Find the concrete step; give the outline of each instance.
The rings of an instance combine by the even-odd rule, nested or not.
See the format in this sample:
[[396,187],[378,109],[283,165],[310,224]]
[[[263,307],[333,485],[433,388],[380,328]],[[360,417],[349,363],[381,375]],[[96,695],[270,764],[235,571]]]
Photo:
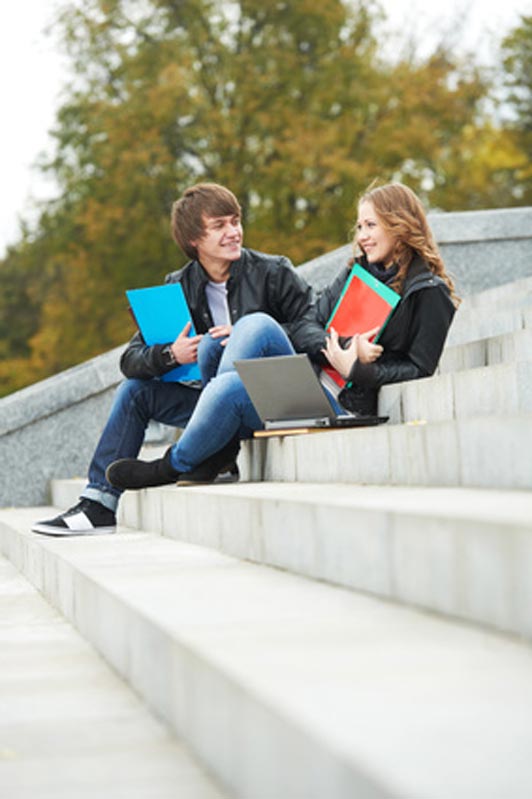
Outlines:
[[446,346],[453,346],[513,332],[517,330],[532,328],[532,303],[528,302],[523,307],[509,308],[495,306],[493,307],[488,306],[468,309],[459,309],[453,321],[447,339]]
[[462,345],[449,346],[445,348],[439,363],[437,373],[442,374],[480,367],[499,364],[526,361],[532,361],[532,326],[528,329],[523,329],[502,335],[472,341]]
[[134,798],[169,799],[178,795],[186,799],[222,799],[223,794],[162,723],[149,714],[140,700],[57,611],[53,609],[7,560],[0,558],[0,692],[1,698],[0,729],[0,795],[6,799],[128,799]]
[[[532,493],[467,489],[384,487],[335,484],[250,483],[237,485],[166,488],[124,494],[120,510],[120,520],[131,529],[148,530],[185,542],[211,547],[235,557],[277,567],[302,575],[498,629],[532,639]],[[81,486],[77,481],[57,481],[54,493],[55,504],[65,509],[76,502]]]
[[524,305],[532,305],[532,277],[526,277],[515,281],[499,285],[467,296],[461,305],[461,309],[465,309],[485,307],[521,307]]
[[451,486],[503,489],[530,490],[532,483],[532,419],[530,415],[491,416],[427,423],[423,421],[392,425],[388,424],[373,428],[344,429],[310,434],[246,442],[239,460],[243,478],[257,481],[329,483],[334,482],[366,484],[440,487]]
[[[244,442],[239,459],[242,481],[366,484],[401,486],[491,488],[529,491],[532,487],[532,419],[530,415],[488,416],[428,423],[422,420],[403,424],[387,424],[374,428],[342,429],[310,434]],[[147,459],[159,457],[165,448],[147,452]],[[68,507],[69,502],[58,500],[59,507]],[[63,481],[52,481],[52,486],[64,485]]]
[[530,361],[503,363],[432,376],[428,378],[384,386],[379,393],[379,412],[383,415],[388,415],[392,424],[422,420],[430,422],[484,416],[527,414],[532,413],[532,351],[530,351]]
[[532,649],[522,642],[268,568],[238,561],[218,552],[144,533],[121,532],[115,536],[54,540],[27,532],[31,520],[50,511],[34,509],[0,511],[2,549],[54,605],[58,606],[160,715],[164,716],[236,796],[248,799],[324,799],[408,797],[412,799],[525,799],[532,791],[532,715],[525,710],[532,705]]

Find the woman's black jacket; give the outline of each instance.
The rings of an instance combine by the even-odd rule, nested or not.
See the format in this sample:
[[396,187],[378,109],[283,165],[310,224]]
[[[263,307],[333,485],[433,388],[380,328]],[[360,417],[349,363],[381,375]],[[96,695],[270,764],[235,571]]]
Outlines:
[[[348,387],[341,392],[340,399],[342,404],[350,410],[368,413],[375,413],[377,389],[382,385],[416,379],[432,375],[437,367],[455,311],[448,287],[443,280],[434,274],[420,257],[415,257],[410,265],[403,288],[401,298],[379,339],[384,351],[378,360],[367,365],[356,361],[348,377]],[[351,269],[347,266],[321,294],[316,305],[316,317],[318,322],[325,327],[340,295]]]
[[[268,314],[282,324],[297,350],[303,351],[308,338],[307,329],[317,328],[312,313],[312,290],[286,257],[266,254],[243,248],[240,259],[232,263],[227,283],[228,303],[232,324],[244,315],[261,311]],[[205,293],[209,277],[198,261],[191,261],[181,269],[166,276],[165,283],[181,282],[197,334],[206,333],[213,323]],[[175,362],[165,360],[165,344],[147,346],[140,333],[135,333],[121,357],[120,366],[125,377],[146,379],[159,376],[175,367]]]

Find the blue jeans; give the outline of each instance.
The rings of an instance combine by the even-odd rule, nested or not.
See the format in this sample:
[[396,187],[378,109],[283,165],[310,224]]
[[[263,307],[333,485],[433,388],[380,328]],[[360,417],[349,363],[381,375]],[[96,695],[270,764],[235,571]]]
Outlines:
[[137,457],[144,440],[146,428],[151,419],[173,426],[182,427],[187,423],[192,414],[200,395],[200,390],[175,382],[163,382],[157,379],[127,379],[118,387],[108,420],[100,438],[89,467],[89,482],[80,496],[95,500],[112,510],[116,510],[121,491],[111,486],[105,478],[105,472],[108,465],[115,460],[128,457]]
[[179,472],[188,472],[208,457],[221,449],[236,435],[243,439],[251,437],[254,431],[261,428],[262,424],[234,367],[234,360],[294,354],[295,350],[283,328],[274,320],[264,313],[254,313],[242,318],[236,323],[220,358],[217,375],[206,385],[186,429],[176,444],[172,447],[171,460],[173,467]]
[[[117,390],[107,423],[103,431],[89,466],[88,483],[80,496],[97,501],[115,511],[122,491],[111,486],[104,477],[108,465],[115,460],[128,457],[137,457],[143,443],[146,429],[150,420],[177,427],[184,427],[192,414],[200,394],[199,389],[175,382],[163,382],[155,378],[146,380],[136,379],[125,380]],[[204,386],[215,375],[225,350],[219,339],[213,339],[207,334],[202,338],[198,351],[198,361]]]
[[[121,458],[137,457],[143,443],[146,429],[150,420],[177,427],[184,427],[189,420],[200,397],[200,390],[175,382],[165,382],[155,379],[127,379],[118,387],[108,419],[89,465],[88,483],[80,496],[97,501],[115,511],[122,491],[110,485],[105,478],[106,467],[112,462]],[[223,370],[231,369],[233,360],[242,357],[249,357],[246,347],[239,343],[242,334],[254,337],[254,324],[259,324],[259,319],[271,321],[279,330],[281,339],[293,350],[283,330],[265,314],[255,314],[242,318],[248,320],[240,327],[236,324],[227,345],[223,347],[220,339],[214,339],[207,334],[202,338],[198,351],[198,363],[202,376],[202,382],[205,386],[215,375],[219,367]],[[238,333],[233,343],[233,333],[241,329],[249,333]],[[266,351],[260,347],[253,351],[260,355]],[[264,338],[268,347],[268,333]]]
[[205,386],[217,373],[220,362],[225,351],[225,347],[221,343],[225,339],[214,339],[208,333],[203,336],[198,347],[198,364],[201,374],[202,385]]

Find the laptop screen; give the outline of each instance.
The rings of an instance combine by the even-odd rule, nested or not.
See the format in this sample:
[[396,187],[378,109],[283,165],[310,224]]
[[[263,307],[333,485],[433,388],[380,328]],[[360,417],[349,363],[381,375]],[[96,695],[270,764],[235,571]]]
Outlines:
[[235,367],[245,386],[253,405],[264,424],[270,422],[303,420],[307,422],[326,418],[332,420],[337,415],[322,387],[311,363],[307,356],[303,355],[276,356],[236,361]]

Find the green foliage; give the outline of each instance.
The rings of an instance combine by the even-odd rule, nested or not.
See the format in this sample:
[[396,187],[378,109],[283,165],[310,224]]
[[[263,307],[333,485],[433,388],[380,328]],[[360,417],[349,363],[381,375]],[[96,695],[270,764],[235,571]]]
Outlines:
[[532,16],[522,16],[520,25],[503,41],[504,68],[505,72],[505,83],[507,90],[506,102],[513,112],[513,118],[509,128],[512,134],[512,143],[519,156],[513,171],[514,200],[521,204],[532,204],[532,166],[530,156],[532,149]]
[[522,16],[520,25],[503,41],[504,64],[506,75],[506,84],[509,90],[508,101],[513,104],[516,115],[516,127],[525,132],[532,132],[532,16]]
[[[247,244],[267,251],[285,253],[298,263],[345,243],[352,227],[357,196],[375,178],[404,180],[434,205],[452,209],[508,204],[517,168],[526,172],[520,131],[504,131],[489,123],[481,109],[489,87],[477,69],[461,63],[442,47],[424,61],[384,59],[387,44],[376,39],[379,7],[375,2],[226,0],[78,0],[67,5],[58,20],[73,74],[54,129],[56,151],[45,166],[60,185],[60,199],[46,206],[36,225],[0,264],[0,275],[8,288],[0,302],[0,338],[1,346],[0,393],[15,389],[30,379],[53,373],[125,341],[131,332],[123,290],[159,282],[165,273],[185,262],[169,236],[169,215],[172,202],[188,184],[210,179],[231,187],[243,205]],[[527,75],[530,38],[527,26],[509,45],[510,69]]]

